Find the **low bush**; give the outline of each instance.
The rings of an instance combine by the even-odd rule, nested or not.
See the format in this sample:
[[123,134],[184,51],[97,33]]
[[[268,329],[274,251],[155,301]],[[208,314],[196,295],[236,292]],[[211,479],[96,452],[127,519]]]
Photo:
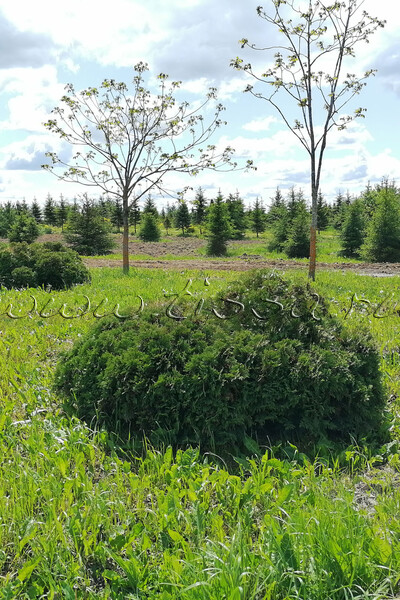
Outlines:
[[55,388],[64,396],[66,406],[88,422],[96,421],[121,435],[147,436],[154,442],[161,432],[168,441],[176,445],[200,444],[202,450],[235,451],[242,448],[246,436],[255,437],[262,444],[290,440],[301,446],[325,439],[349,441],[349,435],[356,439],[377,433],[382,422],[385,398],[380,379],[378,352],[368,333],[360,329],[355,331],[346,328],[329,314],[327,307],[306,286],[295,286],[267,272],[258,272],[227,288],[225,296],[214,299],[214,310],[206,311],[206,319],[199,314],[178,322],[149,310],[134,318],[121,322],[111,318],[102,320],[61,359],[56,370]]
[[49,242],[30,244],[24,242],[3,246],[0,250],[0,285],[9,288],[15,287],[20,288],[26,287],[49,286],[56,290],[70,287],[76,284],[80,284],[90,280],[90,274],[78,254],[60,243]]

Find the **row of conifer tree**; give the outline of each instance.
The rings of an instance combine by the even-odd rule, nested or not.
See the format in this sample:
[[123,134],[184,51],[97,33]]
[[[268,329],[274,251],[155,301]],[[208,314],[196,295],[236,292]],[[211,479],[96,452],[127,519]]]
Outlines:
[[[208,239],[207,253],[211,255],[222,255],[226,253],[226,244],[229,239],[243,240],[249,228],[258,236],[268,228],[273,232],[269,247],[271,251],[285,252],[289,257],[307,257],[309,252],[310,208],[303,191],[291,188],[285,197],[278,187],[267,211],[259,197],[247,208],[239,193],[229,194],[225,199],[220,191],[215,198],[208,200],[200,187],[191,203],[179,200],[158,210],[154,199],[149,194],[140,207],[137,201],[132,203],[129,215],[132,232],[145,241],[158,241],[161,236],[160,224],[164,227],[167,235],[172,228],[178,228],[184,236],[195,232],[194,225],[200,234],[205,233]],[[323,230],[330,226],[340,231],[344,256],[384,261],[400,260],[400,191],[394,182],[384,179],[373,188],[369,184],[362,194],[356,198],[338,193],[333,204],[328,204],[320,192],[318,200],[318,230]],[[26,231],[28,217],[37,225],[48,227],[60,227],[65,233],[68,242],[82,253],[97,254],[112,248],[113,243],[109,235],[111,228],[118,232],[122,229],[122,206],[118,199],[106,198],[92,199],[85,194],[69,203],[62,195],[56,202],[49,193],[42,207],[35,198],[29,206],[26,202],[7,202],[0,206],[0,237],[7,237],[14,241],[20,241],[20,230]],[[35,226],[31,223],[32,232]]]

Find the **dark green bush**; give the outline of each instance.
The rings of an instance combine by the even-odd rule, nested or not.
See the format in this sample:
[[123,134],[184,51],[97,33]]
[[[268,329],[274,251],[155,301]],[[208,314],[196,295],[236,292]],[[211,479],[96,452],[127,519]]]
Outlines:
[[12,270],[11,275],[13,283],[16,288],[27,288],[36,286],[37,277],[37,273],[29,267],[25,266],[21,266]]
[[258,272],[229,287],[223,297],[214,299],[214,309],[223,319],[218,318],[211,312],[178,321],[149,312],[123,322],[110,318],[102,320],[57,365],[55,387],[65,398],[67,406],[88,422],[95,420],[120,434],[146,435],[153,441],[160,431],[168,432],[168,440],[176,445],[200,444],[203,449],[232,451],[242,447],[246,435],[257,438],[260,444],[289,439],[302,446],[322,439],[349,440],[350,435],[357,439],[377,432],[382,421],[384,397],[380,379],[378,353],[368,333],[345,329],[328,311],[306,287],[291,285],[282,279],[265,272]]
[[50,286],[54,289],[62,289],[76,284],[80,284],[90,280],[90,274],[77,253],[59,243],[47,242],[43,244],[16,243],[9,246],[4,245],[0,250],[0,285],[9,288],[14,287],[18,288],[25,287]]

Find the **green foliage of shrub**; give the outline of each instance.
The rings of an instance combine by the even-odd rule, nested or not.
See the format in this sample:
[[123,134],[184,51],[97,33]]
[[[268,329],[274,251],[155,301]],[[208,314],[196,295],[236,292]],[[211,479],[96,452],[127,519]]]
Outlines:
[[40,233],[38,224],[34,218],[23,212],[16,217],[15,221],[10,230],[8,235],[10,242],[25,242],[29,244],[33,243],[36,240]]
[[26,287],[49,286],[56,290],[70,287],[76,284],[80,284],[90,280],[90,274],[77,253],[59,243],[48,242],[41,244],[28,244],[24,242],[14,244],[10,246],[4,245],[0,250],[0,284],[5,287],[10,288],[14,287],[19,288]]
[[56,370],[55,387],[65,398],[67,406],[88,422],[97,420],[111,430],[140,437],[144,434],[153,440],[162,432],[168,432],[168,441],[177,445],[200,444],[203,450],[234,451],[243,447],[245,436],[256,437],[261,444],[290,439],[303,446],[323,438],[349,441],[350,435],[357,439],[377,432],[382,422],[384,395],[380,378],[378,353],[368,333],[348,330],[330,315],[325,305],[304,286],[294,286],[279,277],[260,271],[229,287],[224,296],[213,300],[215,310],[226,319],[218,319],[211,310],[177,322],[150,310],[123,322],[110,318],[102,320],[61,359]]
[[13,286],[17,288],[24,288],[35,287],[37,280],[37,273],[29,267],[25,266],[21,266],[12,270],[11,277],[13,282]]

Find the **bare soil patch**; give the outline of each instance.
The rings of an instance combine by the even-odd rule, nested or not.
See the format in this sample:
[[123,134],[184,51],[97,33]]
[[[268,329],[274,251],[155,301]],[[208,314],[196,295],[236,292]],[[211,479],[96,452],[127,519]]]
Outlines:
[[[133,256],[143,255],[143,259],[131,260],[130,265],[135,268],[140,268],[186,270],[224,270],[245,271],[257,268],[273,268],[281,270],[300,269],[306,270],[308,266],[307,262],[285,259],[267,259],[259,255],[246,253],[239,257],[226,259],[218,258],[199,257],[197,253],[199,249],[205,247],[207,240],[171,236],[168,241],[156,242],[144,242],[134,239],[129,242],[129,254]],[[362,263],[358,264],[341,262],[335,263],[318,262],[318,269],[342,271],[352,271],[357,273],[380,277],[400,275],[400,263]],[[122,254],[122,234],[115,234],[116,247],[108,257],[97,259],[85,259],[85,265],[92,267],[121,267],[121,260],[113,258],[113,254]],[[63,236],[59,234],[45,234],[38,238],[37,242],[56,241],[64,241]],[[229,246],[246,244],[257,245],[260,240],[230,241]],[[179,257],[175,260],[169,260],[163,257],[169,256]],[[192,255],[193,258],[184,258]]]

